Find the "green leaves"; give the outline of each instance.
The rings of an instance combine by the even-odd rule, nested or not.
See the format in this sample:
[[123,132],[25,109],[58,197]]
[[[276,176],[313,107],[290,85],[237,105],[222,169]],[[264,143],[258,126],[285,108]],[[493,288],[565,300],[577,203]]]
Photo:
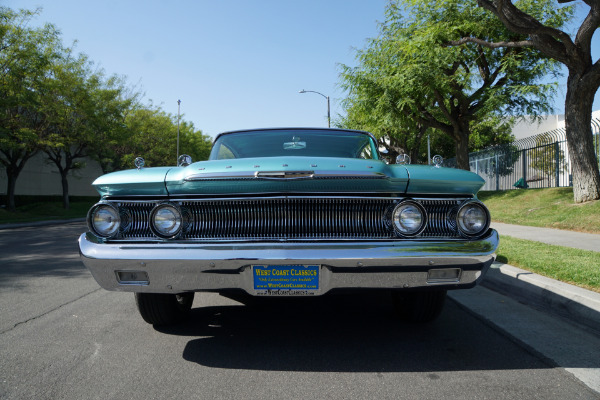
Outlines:
[[[145,156],[149,165],[175,165],[177,158],[176,144],[177,132],[177,119],[159,108],[140,104],[141,94],[127,84],[126,79],[115,75],[108,76],[83,54],[76,54],[73,49],[64,46],[58,30],[50,24],[40,28],[32,28],[27,25],[39,12],[23,10],[16,12],[0,6],[0,165],[7,170],[9,206],[13,210],[15,181],[26,162],[37,152],[44,152],[49,161],[57,168],[62,178],[64,205],[68,208],[68,189],[67,174],[82,167],[87,156],[97,160],[105,172],[132,167],[134,157],[141,155]],[[180,124],[181,150],[197,160],[208,158],[211,141],[190,123],[182,120]]]
[[[498,124],[498,135],[489,134],[489,126],[501,116],[543,113],[550,109],[548,96],[552,94],[553,87],[547,84],[540,84],[540,79],[556,69],[556,63],[542,57],[534,50],[527,48],[520,49],[488,48],[472,43],[452,47],[450,43],[468,35],[497,41],[525,39],[509,31],[493,15],[478,7],[475,0],[460,1],[456,0],[395,0],[388,4],[385,21],[380,25],[380,36],[369,41],[366,48],[357,52],[357,67],[341,66],[340,85],[348,94],[343,103],[348,116],[342,123],[352,124],[354,128],[370,129],[379,137],[392,137],[407,145],[420,145],[419,134],[423,128],[433,129],[448,136],[455,142],[459,167],[468,168],[468,141],[472,131],[484,131],[476,127],[483,123],[488,134],[478,137],[477,146],[485,145],[481,140],[489,137],[492,144],[499,138],[507,139],[502,124]],[[529,3],[546,19],[552,19],[563,25],[568,12],[555,10],[549,0]],[[403,148],[408,153],[416,149]]]

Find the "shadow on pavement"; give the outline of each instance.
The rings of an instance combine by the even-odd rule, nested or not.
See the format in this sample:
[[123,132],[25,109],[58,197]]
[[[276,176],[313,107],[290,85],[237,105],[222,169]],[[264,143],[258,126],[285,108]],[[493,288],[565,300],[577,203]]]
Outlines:
[[251,370],[330,372],[429,372],[487,370],[534,369],[554,367],[524,351],[520,347],[457,307],[452,301],[447,301],[446,308],[437,321],[424,325],[403,323],[395,319],[388,295],[378,294],[366,296],[328,296],[307,301],[288,301],[267,307],[225,306],[192,309],[192,321],[175,327],[156,329],[166,334],[196,337],[188,342],[183,352],[183,358],[188,361],[215,368]]

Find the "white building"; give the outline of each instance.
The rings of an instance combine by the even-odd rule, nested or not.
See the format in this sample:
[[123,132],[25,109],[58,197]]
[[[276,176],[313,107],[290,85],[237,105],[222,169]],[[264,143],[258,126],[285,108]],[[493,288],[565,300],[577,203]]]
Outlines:
[[[522,139],[558,129],[562,129],[565,128],[565,119],[564,114],[543,116],[539,122],[532,122],[527,119],[518,122],[513,128],[512,132],[516,140]],[[592,120],[596,119],[600,121],[600,110],[592,112]],[[592,125],[594,134],[598,133],[598,127]]]
[[[483,190],[506,190],[518,187],[538,188],[553,187],[563,187],[572,185],[572,175],[570,159],[566,139],[565,123],[564,114],[543,116],[537,121],[532,122],[526,118],[515,125],[512,132],[516,139],[511,146],[501,146],[470,154],[470,169],[486,180]],[[596,154],[600,157],[600,110],[592,112],[592,129]]]

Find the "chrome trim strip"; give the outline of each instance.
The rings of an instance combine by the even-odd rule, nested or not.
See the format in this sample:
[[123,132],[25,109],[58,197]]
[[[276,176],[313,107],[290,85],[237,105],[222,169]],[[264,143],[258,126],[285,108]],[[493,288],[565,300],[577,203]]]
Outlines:
[[300,179],[312,179],[316,176],[314,171],[255,171],[255,178],[260,179],[277,180]]
[[357,171],[329,170],[324,171],[319,171],[315,172],[315,178],[319,179],[320,178],[324,179],[329,178],[343,178],[374,179],[387,179],[392,178],[382,173],[378,172],[363,172]]
[[[114,202],[159,201],[163,201],[166,199],[174,201],[207,200],[232,199],[234,198],[245,199],[271,198],[286,197],[308,198],[323,197],[348,198],[362,198],[401,199],[408,198],[426,200],[463,200],[475,198],[472,194],[465,194],[460,197],[453,197],[457,195],[455,194],[447,198],[448,194],[436,193],[427,193],[432,197],[422,197],[424,193],[397,192],[379,193],[375,196],[340,195],[340,192],[305,192],[301,195],[292,194],[283,196],[279,195],[272,195],[268,192],[256,192],[252,193],[240,192],[230,195],[226,193],[215,194],[211,193],[197,193],[166,195],[129,195],[125,196],[117,195],[107,195],[102,197],[101,200]],[[225,196],[230,197],[213,197],[216,195]]]
[[248,179],[264,179],[268,180],[295,179],[322,179],[341,178],[350,179],[354,178],[359,179],[389,179],[390,177],[382,173],[376,172],[344,171],[329,170],[319,171],[297,171],[291,170],[289,171],[256,171],[222,172],[210,172],[191,175],[183,179],[187,182],[210,180]]
[[199,181],[203,180],[226,179],[255,179],[255,171],[240,171],[238,172],[229,172],[201,173],[188,176],[183,181]]

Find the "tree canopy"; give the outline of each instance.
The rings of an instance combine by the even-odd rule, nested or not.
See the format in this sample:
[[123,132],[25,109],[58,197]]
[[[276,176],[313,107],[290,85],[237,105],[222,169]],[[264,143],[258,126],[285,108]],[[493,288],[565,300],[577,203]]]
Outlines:
[[[104,172],[132,167],[135,156],[143,155],[150,165],[176,165],[177,118],[158,108],[141,102],[142,95],[128,84],[125,78],[116,75],[108,76],[84,54],[79,54],[63,44],[58,30],[50,23],[38,28],[29,27],[30,22],[40,11],[14,10],[0,6],[0,164],[7,171],[7,186],[8,208],[14,210],[15,185],[19,174],[29,159],[41,151],[58,170],[61,177],[64,207],[69,208],[68,181],[66,176],[85,165],[84,160],[91,158],[99,162]],[[207,159],[211,141],[189,122],[180,120],[181,149],[197,160]]]
[[[550,110],[550,98],[554,93],[554,85],[542,83],[541,78],[555,72],[557,63],[528,48],[490,48],[473,43],[459,47],[448,46],[448,42],[466,36],[479,36],[497,40],[520,40],[519,36],[506,29],[497,19],[478,7],[475,0],[460,1],[456,0],[397,0],[388,2],[385,21],[380,25],[380,36],[369,41],[366,49],[357,52],[358,67],[341,66],[341,86],[349,93],[344,103],[348,116],[341,123],[369,128],[380,137],[387,136],[407,153],[415,153],[415,147],[421,146],[423,136],[428,129],[447,136],[454,144],[458,167],[469,170],[468,152],[481,146],[501,143],[511,139],[507,134],[513,116],[541,114]],[[556,17],[553,23],[560,26],[568,20],[569,14]],[[549,1],[543,1],[545,9],[549,7]]]
[[[581,202],[600,199],[600,174],[597,156],[594,151],[591,116],[594,97],[600,85],[600,59],[594,61],[592,57],[592,37],[600,25],[600,0],[586,0],[582,1],[589,7],[589,12],[580,25],[574,37],[568,34],[560,23],[568,15],[572,15],[573,6],[559,7],[555,4],[548,6],[549,1],[522,0],[514,3],[508,0],[478,0],[476,4],[496,17],[516,37],[505,40],[483,36],[473,32],[461,32],[461,38],[451,42],[455,45],[474,44],[491,49],[536,49],[544,56],[555,60],[565,65],[568,69],[567,90],[565,101],[565,119],[567,143],[572,166],[574,197],[575,202]],[[573,3],[575,0],[558,0],[557,3]]]

